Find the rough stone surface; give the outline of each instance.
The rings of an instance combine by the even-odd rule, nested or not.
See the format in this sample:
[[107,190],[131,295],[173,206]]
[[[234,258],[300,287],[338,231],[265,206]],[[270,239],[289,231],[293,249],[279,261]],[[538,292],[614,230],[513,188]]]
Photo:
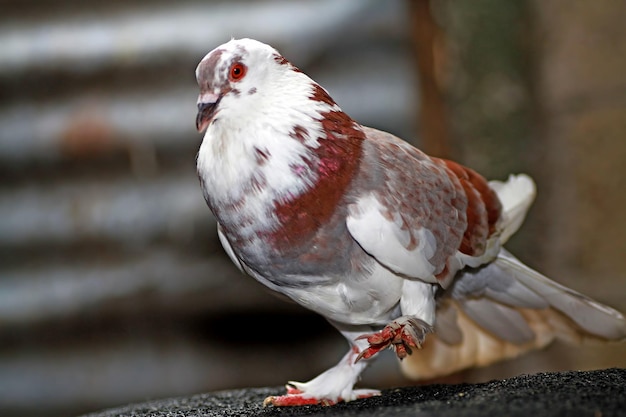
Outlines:
[[292,408],[262,407],[264,397],[283,393],[283,388],[259,388],[225,391],[196,395],[191,397],[168,399],[137,404],[92,414],[83,417],[153,417],[274,416],[395,416],[429,417],[444,416],[468,417],[479,416],[541,417],[546,416],[586,416],[593,417],[626,416],[626,369],[610,369],[598,371],[549,373],[520,376],[508,379],[478,384],[445,385],[441,384],[408,387],[385,390],[382,396],[340,404],[331,407],[311,406]]

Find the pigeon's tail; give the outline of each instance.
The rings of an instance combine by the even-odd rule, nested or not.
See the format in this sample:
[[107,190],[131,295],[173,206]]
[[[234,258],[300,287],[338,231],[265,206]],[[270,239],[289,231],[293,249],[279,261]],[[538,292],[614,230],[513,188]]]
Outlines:
[[517,356],[527,351],[544,347],[556,338],[575,343],[591,341],[622,341],[626,339],[626,318],[619,312],[555,282],[529,268],[503,249],[494,262],[478,269],[470,270],[461,275],[447,294],[439,300],[434,334],[428,336],[422,348],[402,362],[402,367],[407,376],[417,379],[426,379],[444,375],[469,367],[487,365],[500,360]]

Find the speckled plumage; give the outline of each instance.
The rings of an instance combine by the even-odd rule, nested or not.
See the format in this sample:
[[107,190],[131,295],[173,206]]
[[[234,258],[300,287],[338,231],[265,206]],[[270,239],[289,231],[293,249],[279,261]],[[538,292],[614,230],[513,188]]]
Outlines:
[[325,316],[346,338],[352,347],[337,365],[307,383],[290,382],[287,395],[267,399],[273,405],[326,404],[378,394],[373,390],[355,390],[353,386],[370,359],[386,346],[394,349],[408,375],[418,378],[449,373],[461,368],[488,363],[548,344],[555,337],[617,339],[626,337],[626,322],[621,314],[553,282],[520,263],[501,247],[520,225],[536,193],[533,181],[525,175],[511,176],[507,182],[488,182],[479,174],[456,163],[431,157],[392,135],[360,125],[343,112],[326,91],[269,46],[250,39],[232,40],[207,54],[195,71],[200,89],[196,124],[200,131],[206,130],[196,163],[205,199],[217,220],[219,238],[229,256],[239,268],[272,289]]

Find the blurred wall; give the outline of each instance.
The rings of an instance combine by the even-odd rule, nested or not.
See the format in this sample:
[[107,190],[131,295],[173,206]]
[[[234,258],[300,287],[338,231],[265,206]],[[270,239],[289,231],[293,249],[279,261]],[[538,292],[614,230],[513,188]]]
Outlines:
[[[267,293],[261,286],[238,273],[223,254],[216,237],[214,220],[205,206],[195,173],[195,155],[201,139],[194,129],[196,90],[194,68],[205,53],[232,37],[249,36],[270,43],[329,90],[342,107],[360,122],[386,130],[417,143],[419,96],[409,9],[405,1],[254,1],[117,2],[60,0],[4,4],[0,24],[0,416],[66,415],[144,399],[243,386],[276,385],[289,379],[304,380],[332,365],[345,349],[345,342],[324,320]],[[624,254],[625,103],[623,6],[615,2],[519,2],[447,0],[433,3],[432,14],[442,31],[434,46],[438,83],[446,98],[453,156],[491,178],[503,178],[510,172],[527,171],[536,178],[540,194],[527,222],[510,246],[522,259],[561,282],[626,311],[626,268]],[[603,351],[558,347],[480,371],[464,373],[458,379],[478,380],[540,370],[626,365],[623,346]],[[411,383],[401,378],[392,355],[384,355],[365,376],[364,385],[383,386]]]
[[[537,156],[534,167],[544,180],[544,193],[536,203],[545,217],[537,222],[539,231],[538,248],[542,265],[546,272],[584,293],[626,312],[626,26],[622,23],[626,12],[626,3],[619,1],[594,2],[553,0],[548,2],[534,1],[530,4],[533,27],[533,45],[536,61],[534,105],[539,113],[538,130],[540,142],[535,144],[533,151]],[[554,349],[552,356],[557,364],[561,361],[576,369],[615,366],[626,367],[626,346],[622,344],[600,348],[590,347],[576,351],[563,347]]]

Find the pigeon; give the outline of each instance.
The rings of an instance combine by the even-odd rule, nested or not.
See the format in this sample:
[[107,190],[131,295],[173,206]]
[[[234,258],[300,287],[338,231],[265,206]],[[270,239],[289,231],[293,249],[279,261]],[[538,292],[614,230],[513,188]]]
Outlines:
[[285,394],[268,397],[264,405],[289,406],[312,404],[330,405],[381,394],[378,390],[353,387],[364,369],[383,350],[390,348],[400,359],[402,371],[411,378],[426,379],[516,356],[529,350],[544,347],[556,338],[577,342],[588,340],[620,341],[626,338],[626,318],[617,311],[553,281],[523,264],[502,247],[521,225],[537,191],[533,180],[525,174],[512,175],[505,181],[488,181],[470,168],[449,160],[431,157],[394,135],[359,124],[344,112],[325,90],[272,47],[252,39],[233,39],[210,51],[197,66],[196,76],[200,91],[197,103],[196,127],[204,136],[197,155],[197,170],[204,197],[217,222],[219,240],[235,266],[268,288],[323,316],[349,341],[349,351],[334,366],[308,382],[288,382]]

